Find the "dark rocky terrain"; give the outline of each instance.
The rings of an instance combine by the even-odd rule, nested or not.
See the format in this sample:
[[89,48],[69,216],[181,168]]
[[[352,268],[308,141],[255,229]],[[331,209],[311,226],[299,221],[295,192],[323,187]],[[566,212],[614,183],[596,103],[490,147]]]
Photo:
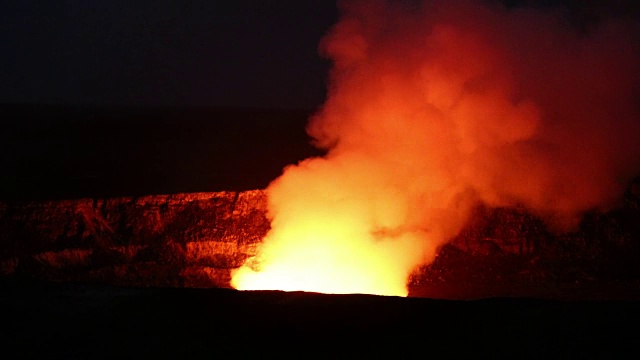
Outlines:
[[255,253],[255,248],[270,226],[265,216],[266,203],[263,191],[246,191],[145,196],[136,198],[86,199],[60,201],[22,202],[3,203],[0,218],[2,249],[1,271],[3,275],[56,281],[93,282],[130,286],[204,287],[229,287],[230,269],[239,267],[247,257]]
[[[66,282],[98,283],[135,287],[229,287],[231,270],[240,266],[246,258],[255,254],[256,247],[269,229],[266,213],[266,197],[262,190],[235,192],[187,193],[173,195],[45,201],[7,201],[0,203],[0,272],[3,276]],[[418,269],[411,279],[412,296],[470,298],[494,296],[524,296],[554,298],[638,298],[640,294],[640,196],[630,189],[625,207],[605,214],[590,214],[575,232],[558,234],[550,232],[541,220],[521,209],[494,209],[478,208],[472,220],[459,236],[441,249],[434,263]]]

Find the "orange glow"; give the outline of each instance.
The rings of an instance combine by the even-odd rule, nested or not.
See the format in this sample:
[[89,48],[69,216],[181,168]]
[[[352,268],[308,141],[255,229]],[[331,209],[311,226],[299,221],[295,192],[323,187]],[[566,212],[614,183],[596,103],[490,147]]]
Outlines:
[[[262,250],[261,256],[267,261],[260,264],[257,272],[248,267],[242,267],[233,277],[233,286],[241,290],[249,289],[258,290],[278,289],[288,291],[305,291],[329,293],[362,293],[384,295],[407,296],[406,285],[395,278],[398,269],[394,269],[393,254],[388,253],[384,243],[375,243],[365,235],[355,239],[344,229],[333,229],[314,231],[312,235],[302,228],[290,236],[296,239],[295,246],[288,246],[280,248],[276,245]],[[405,241],[408,251],[410,247],[409,241]],[[403,269],[406,273],[412,269]]]
[[528,9],[507,9],[494,2],[441,0],[419,2],[367,1],[340,1],[342,17],[322,41],[320,50],[334,62],[327,101],[306,128],[316,145],[328,151],[326,157],[309,159],[288,167],[267,189],[271,227],[256,256],[232,274],[232,286],[238,289],[271,289],[342,293],[362,293],[407,296],[406,279],[417,266],[432,261],[438,248],[460,232],[473,206],[482,203],[488,206],[524,206],[560,229],[575,225],[584,211],[608,208],[619,199],[627,183],[640,169],[640,115],[636,100],[640,71],[637,24],[605,20],[586,33],[569,28],[557,12]]
[[[407,290],[405,280],[415,266],[424,261],[427,243],[423,241],[424,234],[418,231],[387,231],[406,220],[398,216],[402,212],[393,206],[399,201],[396,194],[384,194],[374,192],[380,186],[373,183],[377,180],[372,168],[367,169],[368,162],[362,158],[358,161],[344,159],[340,160],[310,159],[295,167],[288,167],[284,175],[268,188],[270,216],[274,217],[271,230],[260,247],[258,257],[248,262],[233,274],[232,286],[241,290],[260,290],[275,289],[291,291],[307,291],[329,293],[363,293],[383,295],[407,296]],[[342,165],[346,161],[354,161],[356,172],[345,172]]]

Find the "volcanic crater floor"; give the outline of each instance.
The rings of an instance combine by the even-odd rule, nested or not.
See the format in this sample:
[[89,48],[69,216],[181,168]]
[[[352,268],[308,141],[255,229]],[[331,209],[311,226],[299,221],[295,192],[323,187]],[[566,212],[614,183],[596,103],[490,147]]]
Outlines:
[[131,358],[149,357],[232,356],[240,358],[271,355],[296,356],[328,355],[333,357],[362,356],[382,357],[410,355],[422,357],[436,357],[460,355],[536,358],[562,357],[633,358],[638,355],[640,308],[638,300],[558,300],[521,297],[480,298],[472,300],[453,300],[411,297],[405,298],[368,295],[333,295],[299,292],[263,291],[240,291],[225,289],[128,288],[99,285],[39,282],[10,281],[0,284],[0,305],[5,331],[2,340],[3,353],[11,358],[21,357],[80,358],[112,357]]

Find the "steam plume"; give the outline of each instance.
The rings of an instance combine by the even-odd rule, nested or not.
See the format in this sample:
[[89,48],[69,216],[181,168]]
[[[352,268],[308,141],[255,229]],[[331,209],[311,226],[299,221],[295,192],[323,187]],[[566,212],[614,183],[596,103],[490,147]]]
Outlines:
[[[509,9],[495,2],[444,1],[340,1],[341,19],[321,42],[321,52],[334,61],[326,102],[307,127],[317,146],[327,149],[326,157],[309,159],[289,168],[267,188],[272,227],[254,264],[248,264],[235,274],[233,284],[240,288],[283,288],[282,283],[295,284],[285,290],[406,294],[406,278],[416,266],[432,260],[439,246],[457,234],[466,221],[471,208],[481,202],[491,206],[521,205],[549,220],[550,225],[562,230],[575,225],[585,211],[615,207],[628,183],[640,171],[640,151],[638,23],[623,19],[602,19],[588,28],[575,28],[558,11],[527,8]],[[312,286],[312,280],[332,271],[336,273],[320,281],[330,285],[348,279],[346,290]],[[376,291],[357,285],[370,282],[381,284]],[[331,260],[318,260],[319,253]]]

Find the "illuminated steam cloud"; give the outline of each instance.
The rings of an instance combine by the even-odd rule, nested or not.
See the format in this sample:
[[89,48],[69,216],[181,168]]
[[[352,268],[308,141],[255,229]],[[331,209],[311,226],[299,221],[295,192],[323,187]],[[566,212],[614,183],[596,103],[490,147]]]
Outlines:
[[418,265],[432,261],[439,246],[457,234],[465,223],[471,208],[480,202],[493,206],[521,205],[545,218],[558,230],[575,225],[584,211],[613,207],[640,168],[640,153],[638,23],[622,19],[604,19],[583,30],[570,25],[559,11],[521,8],[508,9],[493,2],[448,1],[340,1],[341,19],[321,42],[321,51],[333,61],[327,101],[309,123],[308,132],[318,146],[328,150],[326,157],[309,159],[289,168],[267,188],[272,227],[257,256],[235,273],[232,284],[241,289],[273,289],[406,295],[406,278]]

